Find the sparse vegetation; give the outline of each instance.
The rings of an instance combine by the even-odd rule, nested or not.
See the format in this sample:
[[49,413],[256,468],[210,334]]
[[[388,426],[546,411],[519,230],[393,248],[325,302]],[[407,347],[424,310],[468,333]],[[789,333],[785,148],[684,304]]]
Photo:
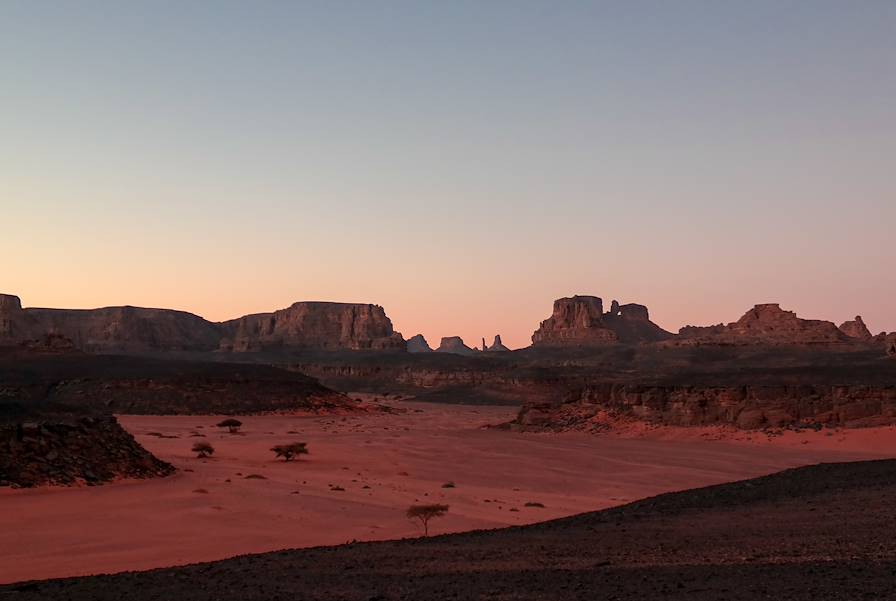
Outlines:
[[238,432],[240,427],[242,426],[242,422],[233,418],[229,418],[224,420],[217,424],[217,427],[222,428],[227,428],[231,434]]
[[538,502],[528,502],[523,506],[528,507],[544,508],[545,507],[542,503]]
[[442,488],[455,488],[456,484],[452,481],[451,481],[444,483],[442,486]]
[[295,442],[292,443],[277,445],[271,448],[277,457],[283,457],[287,463],[294,458],[303,454],[308,454],[307,443],[303,442]]
[[263,479],[261,480],[267,479],[264,475],[258,474],[256,474],[252,473],[254,474],[249,474],[244,477],[244,479]]
[[409,519],[419,521],[424,530],[424,536],[428,536],[428,524],[432,519],[444,516],[449,511],[449,506],[441,504],[428,504],[426,505],[411,505],[406,512],[406,517]]
[[204,441],[200,441],[193,444],[192,448],[192,452],[197,453],[197,458],[206,458],[214,453],[214,447],[209,443]]

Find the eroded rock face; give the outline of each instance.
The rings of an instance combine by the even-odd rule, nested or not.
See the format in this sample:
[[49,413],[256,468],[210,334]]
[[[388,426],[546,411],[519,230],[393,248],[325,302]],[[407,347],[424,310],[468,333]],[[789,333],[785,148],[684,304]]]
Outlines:
[[500,335],[495,335],[493,343],[491,346],[485,347],[485,343],[483,339],[484,350],[487,352],[505,352],[511,350],[503,344]]
[[475,355],[477,351],[465,345],[465,344],[461,337],[458,336],[442,337],[439,347],[434,352],[446,353],[450,353],[462,355]]
[[839,326],[840,331],[848,336],[859,340],[868,341],[873,339],[873,336],[861,317],[856,315],[855,320],[845,322]]
[[118,423],[113,416],[86,416],[52,420],[28,421],[17,423],[0,424],[0,486],[13,486],[28,487],[47,484],[68,485],[77,483],[98,484],[118,478],[144,478],[166,476],[175,472],[174,467],[156,458],[142,447]]
[[574,400],[557,404],[536,403],[524,406],[515,422],[516,427],[526,430],[564,431],[569,430],[598,430],[610,428],[615,420],[635,420],[658,424],[685,426],[725,424],[744,429],[776,428],[802,424],[858,427],[896,424],[896,386],[823,386],[819,385],[743,386],[722,387],[710,386],[651,386],[607,383],[584,387]]
[[50,338],[68,339],[78,349],[93,352],[141,352],[155,350],[209,350],[215,348],[220,337],[218,326],[190,313],[163,309],[150,309],[126,306],[84,310],[30,308],[22,310],[17,298],[13,302],[0,302],[0,342],[7,344],[18,344]]
[[321,349],[325,350],[344,349],[406,350],[406,344],[400,334],[394,332],[391,321],[381,306],[370,304],[319,302],[297,302],[288,308],[270,313],[249,315],[220,324],[227,336],[221,343],[221,349],[238,352],[282,347]]
[[890,357],[896,359],[896,332],[894,332],[889,334],[884,337],[884,341],[887,354]]
[[704,327],[686,326],[680,330],[679,337],[691,342],[715,344],[751,344],[788,345],[827,344],[849,342],[853,340],[830,321],[800,319],[794,312],[782,310],[779,304],[758,304],[737,321],[729,324]]
[[610,312],[604,313],[602,299],[594,296],[575,296],[555,300],[552,316],[541,323],[540,327],[532,336],[533,346],[581,346],[613,344],[618,342],[629,343],[652,342],[666,339],[673,336],[649,320],[648,307],[634,303],[621,305],[616,300],[612,301]]
[[22,309],[18,297],[0,294],[0,345],[31,343],[53,337],[70,340],[75,348],[90,352],[122,352],[135,353],[178,350],[195,351],[247,351],[285,347],[289,348],[405,350],[405,342],[399,333],[395,332],[382,307],[370,304],[315,302],[298,302],[288,308],[270,313],[250,315],[222,323],[210,322],[194,314],[179,311],[126,306],[84,310],[30,308]]
[[600,297],[577,295],[576,296],[555,300],[551,317],[541,323],[539,328],[532,336],[533,346],[566,346],[611,344],[618,341],[618,336],[603,323],[603,302]]
[[418,334],[407,340],[407,351],[411,353],[426,353],[434,351],[429,345],[425,338],[422,334]]

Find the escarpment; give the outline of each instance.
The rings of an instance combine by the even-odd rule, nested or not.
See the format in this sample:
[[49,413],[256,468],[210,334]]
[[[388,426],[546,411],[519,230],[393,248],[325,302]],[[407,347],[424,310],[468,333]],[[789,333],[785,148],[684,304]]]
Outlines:
[[610,311],[604,313],[602,299],[598,297],[577,295],[572,297],[558,299],[554,303],[552,315],[547,320],[543,321],[532,337],[533,346],[549,347],[566,346],[588,346],[621,343],[635,343],[654,342],[670,338],[672,335],[650,321],[647,307],[639,304],[620,305],[616,300],[612,302]]
[[74,348],[87,352],[108,353],[203,352],[221,351],[236,352],[287,349],[356,350],[382,350],[405,351],[405,341],[394,329],[382,306],[370,304],[322,302],[299,302],[279,311],[245,316],[221,323],[211,322],[191,313],[171,310],[125,306],[94,309],[64,309],[22,308],[19,297],[0,294],[0,345],[29,344],[52,337],[69,340]]

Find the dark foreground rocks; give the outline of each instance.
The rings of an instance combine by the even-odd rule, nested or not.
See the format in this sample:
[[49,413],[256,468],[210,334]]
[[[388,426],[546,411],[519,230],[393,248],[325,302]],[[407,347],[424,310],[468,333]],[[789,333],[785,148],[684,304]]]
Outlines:
[[120,478],[146,478],[168,476],[176,471],[172,465],[158,459],[142,447],[118,423],[113,416],[78,416],[69,415],[40,418],[31,414],[24,417],[24,421],[0,419],[0,486],[28,487],[42,485],[98,484]]
[[892,499],[896,496],[896,460],[822,465],[792,470],[757,479],[663,495],[616,508],[524,527],[417,539],[287,551],[239,557],[218,562],[137,573],[16,584],[0,588],[0,597],[19,600],[56,599],[88,600],[149,599],[209,600],[446,600],[465,599],[536,600],[687,599],[696,601],[778,599],[798,601],[877,599],[896,599],[896,539],[893,535]]

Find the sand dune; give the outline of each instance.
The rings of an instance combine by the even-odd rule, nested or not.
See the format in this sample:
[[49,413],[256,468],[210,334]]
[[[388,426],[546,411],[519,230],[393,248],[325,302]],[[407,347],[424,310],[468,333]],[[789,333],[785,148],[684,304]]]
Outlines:
[[[431,526],[436,533],[524,524],[610,506],[664,492],[761,475],[789,467],[827,461],[896,456],[896,428],[788,433],[778,436],[713,429],[627,429],[616,435],[556,434],[520,434],[481,427],[511,419],[511,408],[398,403],[407,413],[334,417],[249,416],[239,434],[222,433],[214,416],[120,416],[121,423],[150,451],[180,468],[178,475],[160,480],[120,482],[107,486],[0,491],[0,581],[6,582],[168,566],[278,549],[419,536],[420,530],[402,515],[412,502],[449,503],[451,513]],[[275,459],[270,446],[296,440],[307,441],[311,454],[289,464]],[[211,459],[196,459],[189,449],[198,440],[209,440],[217,450]],[[526,502],[541,503],[544,507],[527,507]]]

